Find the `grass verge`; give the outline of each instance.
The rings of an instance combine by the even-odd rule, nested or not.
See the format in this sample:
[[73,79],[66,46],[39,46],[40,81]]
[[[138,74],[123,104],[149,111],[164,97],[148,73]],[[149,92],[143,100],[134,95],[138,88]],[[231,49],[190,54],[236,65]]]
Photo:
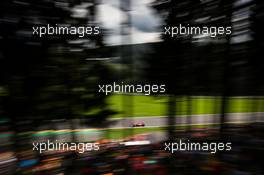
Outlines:
[[[126,95],[113,95],[108,98],[108,103],[111,109],[117,112],[117,114],[112,116],[114,118],[128,117],[134,116],[132,117],[161,116],[167,116],[167,107],[168,97],[164,96],[158,97],[148,96],[132,95],[134,96]],[[176,115],[182,115],[211,114],[216,114],[221,113],[221,102],[222,102],[220,97],[215,97],[207,96],[205,97],[200,96],[188,98],[186,97],[178,97],[176,100]],[[232,97],[227,100],[228,106],[227,113],[233,113],[256,112],[264,112],[264,98],[256,98],[236,97]],[[124,105],[124,101],[129,101],[133,105]],[[125,112],[129,110],[133,111],[133,114],[128,114]]]

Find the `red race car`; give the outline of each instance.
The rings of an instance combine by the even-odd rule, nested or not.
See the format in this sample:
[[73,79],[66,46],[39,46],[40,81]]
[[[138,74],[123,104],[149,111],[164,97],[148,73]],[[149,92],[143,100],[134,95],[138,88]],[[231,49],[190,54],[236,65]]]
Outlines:
[[136,122],[132,123],[132,127],[144,127],[145,125],[145,123],[141,121],[142,122]]

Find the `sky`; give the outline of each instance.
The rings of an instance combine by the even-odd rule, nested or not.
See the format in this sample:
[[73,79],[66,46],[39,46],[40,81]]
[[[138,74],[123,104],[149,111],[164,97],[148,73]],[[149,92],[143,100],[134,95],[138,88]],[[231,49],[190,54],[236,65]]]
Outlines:
[[130,28],[131,35],[121,35],[121,24],[126,21],[127,17],[126,13],[120,9],[120,0],[102,0],[102,2],[97,8],[97,19],[102,27],[106,30],[105,40],[105,44],[110,45],[133,44],[145,43],[154,42],[160,41],[160,34],[158,31],[159,26],[162,21],[160,17],[156,14],[155,10],[150,7],[149,4],[152,0],[131,0],[131,12],[130,10],[131,17],[131,30]]

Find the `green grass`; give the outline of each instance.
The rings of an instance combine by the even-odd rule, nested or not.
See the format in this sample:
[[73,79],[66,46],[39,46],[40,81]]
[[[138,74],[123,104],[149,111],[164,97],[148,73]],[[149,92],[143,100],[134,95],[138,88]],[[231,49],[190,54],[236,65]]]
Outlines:
[[[134,96],[124,95],[111,95],[108,100],[111,109],[118,113],[112,117],[114,118],[125,117],[131,117],[131,115],[135,117],[142,116],[167,116],[167,107],[168,97],[164,96],[159,97],[147,96],[142,96],[138,95]],[[187,97],[178,97],[176,105],[176,115],[201,114],[216,114],[221,112],[221,97],[200,97],[193,97],[189,98],[189,102]],[[259,99],[239,98],[230,98],[228,101],[227,113],[252,112],[264,112],[264,98]],[[132,106],[128,102],[126,106],[124,103],[128,101],[134,105]],[[130,114],[128,111],[132,109]]]
[[165,114],[166,110],[167,97],[160,97],[156,98],[149,96],[139,96],[119,95],[113,95],[109,97],[109,101],[108,102],[110,106],[111,109],[117,112],[118,112],[118,114],[113,116],[114,117],[122,117],[125,115],[130,115],[125,113],[125,111],[129,111],[129,107],[131,110],[129,103],[125,106],[126,101],[131,101],[133,104],[133,108],[132,106],[133,112],[133,116],[162,116]]
[[104,138],[107,139],[119,139],[128,137],[134,135],[146,133],[160,132],[164,132],[166,131],[166,127],[161,127],[157,128],[137,128],[121,129],[108,129],[103,133],[105,133]]

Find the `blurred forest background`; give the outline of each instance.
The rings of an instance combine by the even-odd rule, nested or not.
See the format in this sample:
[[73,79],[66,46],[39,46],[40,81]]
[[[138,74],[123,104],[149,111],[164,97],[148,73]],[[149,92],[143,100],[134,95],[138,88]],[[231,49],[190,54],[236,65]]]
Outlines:
[[[149,1],[148,5],[163,21],[159,24],[160,40],[155,42],[139,43],[128,42],[131,38],[133,18],[131,16],[131,8],[132,1],[126,0],[116,1],[126,16],[120,25],[121,45],[110,45],[105,42],[107,36],[111,35],[111,31],[101,27],[101,34],[87,38],[81,39],[76,36],[48,36],[41,38],[32,35],[32,26],[51,24],[68,24],[74,26],[102,26],[97,18],[98,6],[106,2],[98,0],[1,0],[0,5],[0,118],[2,137],[9,134],[14,135],[11,142],[2,142],[3,152],[10,149],[10,145],[17,145],[11,148],[24,154],[18,156],[20,160],[29,159],[26,150],[32,150],[30,140],[33,132],[56,128],[61,121],[70,121],[67,129],[76,130],[73,119],[81,119],[84,123],[94,127],[107,128],[111,120],[107,120],[120,112],[113,109],[109,103],[109,97],[98,93],[98,84],[110,84],[114,82],[166,84],[167,89],[165,114],[168,118],[167,125],[168,139],[173,139],[175,135],[175,123],[178,112],[177,104],[184,98],[187,118],[193,114],[192,101],[194,97],[203,96],[213,98],[218,105],[217,113],[221,115],[219,132],[224,134],[228,126],[225,119],[230,107],[230,98],[237,97],[243,97],[249,100],[246,106],[252,112],[263,112],[264,83],[263,79],[264,63],[262,52],[264,41],[263,35],[264,3],[260,0],[193,0]],[[213,38],[201,35],[197,36],[183,36],[175,39],[162,34],[163,26],[175,26],[179,24],[189,24],[193,26],[232,26],[232,35]],[[138,97],[132,97],[136,94],[126,94],[118,100],[123,112],[120,117],[134,117]],[[256,114],[251,113],[250,122],[253,126],[257,123]],[[153,110],[146,105],[142,110]],[[154,99],[163,98],[159,96]]]

